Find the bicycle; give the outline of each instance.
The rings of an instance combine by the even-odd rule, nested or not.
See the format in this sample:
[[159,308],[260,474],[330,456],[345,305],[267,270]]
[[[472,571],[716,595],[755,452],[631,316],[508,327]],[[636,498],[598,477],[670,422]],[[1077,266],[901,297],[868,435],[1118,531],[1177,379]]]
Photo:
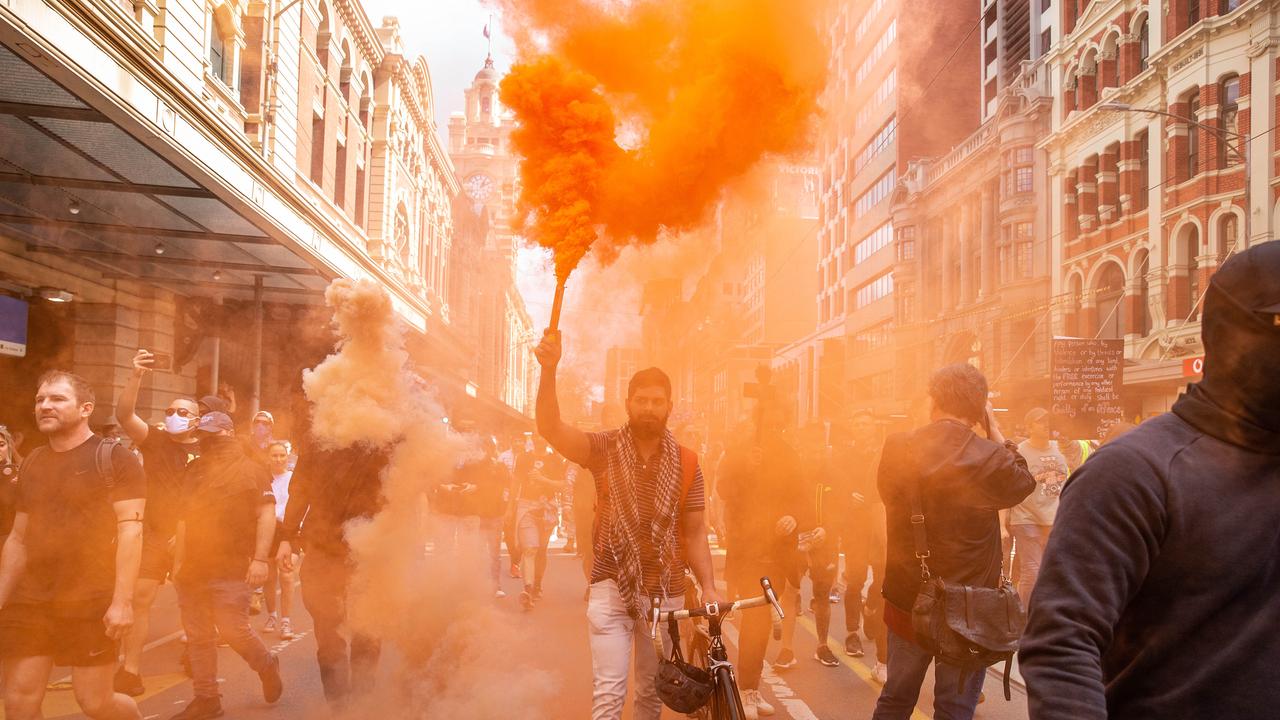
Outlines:
[[[744,720],[745,714],[733,667],[729,661],[722,637],[722,623],[734,611],[771,605],[774,612],[774,637],[780,636],[780,624],[785,614],[768,577],[761,577],[762,595],[738,601],[709,604],[702,607],[662,612],[656,600],[650,614],[651,636],[657,642],[659,628],[664,623],[676,624],[681,620],[707,620],[705,652],[701,650],[703,631],[700,627],[690,646],[690,662],[701,661],[701,665],[711,676],[713,687],[709,703],[689,716],[707,720]],[[678,644],[677,630],[671,639]]]

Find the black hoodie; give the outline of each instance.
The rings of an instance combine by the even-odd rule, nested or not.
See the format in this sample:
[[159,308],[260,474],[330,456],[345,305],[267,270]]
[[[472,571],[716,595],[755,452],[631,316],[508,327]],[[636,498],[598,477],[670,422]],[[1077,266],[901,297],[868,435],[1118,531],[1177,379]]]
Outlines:
[[878,473],[878,487],[885,506],[887,533],[887,561],[883,593],[886,600],[901,611],[910,612],[921,584],[921,568],[915,554],[910,518],[909,483],[919,479],[930,553],[929,564],[932,574],[951,582],[974,586],[995,587],[1000,577],[1001,547],[998,511],[1019,504],[1037,486],[1023,458],[1014,448],[981,438],[959,421],[939,420],[908,434],[891,435],[886,441]]
[[1259,720],[1280,717],[1280,384],[1276,371],[1280,350],[1280,325],[1262,309],[1280,303],[1280,243],[1268,242],[1230,259],[1212,279],[1206,298],[1203,333],[1206,356],[1204,378],[1175,403],[1173,412],[1146,422],[1093,455],[1067,483],[1031,602],[1029,623],[1019,656],[1033,720],[1127,718]]

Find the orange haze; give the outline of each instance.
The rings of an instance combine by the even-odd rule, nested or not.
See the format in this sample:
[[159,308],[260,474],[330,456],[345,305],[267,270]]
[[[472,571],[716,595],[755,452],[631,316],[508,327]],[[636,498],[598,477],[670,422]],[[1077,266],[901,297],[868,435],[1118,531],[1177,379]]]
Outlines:
[[555,252],[557,278],[564,280],[593,245],[603,261],[610,262],[627,242],[651,243],[662,229],[679,232],[701,224],[727,183],[745,173],[767,154],[788,154],[804,150],[811,140],[826,72],[826,44],[819,30],[820,2],[812,0],[500,0],[522,55],[501,85],[501,101],[515,113],[519,125],[511,141],[522,158],[520,207],[529,237]]

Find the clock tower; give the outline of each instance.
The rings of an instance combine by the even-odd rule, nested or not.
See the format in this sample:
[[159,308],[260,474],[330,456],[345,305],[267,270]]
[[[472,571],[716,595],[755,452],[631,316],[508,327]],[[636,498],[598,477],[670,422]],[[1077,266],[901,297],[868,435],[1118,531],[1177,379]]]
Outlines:
[[487,214],[492,237],[488,240],[514,268],[516,240],[513,229],[515,203],[518,192],[517,161],[510,150],[509,134],[514,122],[512,114],[500,105],[498,97],[499,76],[491,57],[487,57],[469,89],[465,90],[465,111],[451,114],[449,125],[450,155],[465,192],[457,200],[477,215]]

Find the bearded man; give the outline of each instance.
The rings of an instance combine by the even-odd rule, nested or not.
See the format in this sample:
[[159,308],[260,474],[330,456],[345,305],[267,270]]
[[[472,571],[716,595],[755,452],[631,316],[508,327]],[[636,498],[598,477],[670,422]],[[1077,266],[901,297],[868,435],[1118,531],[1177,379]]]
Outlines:
[[534,353],[542,369],[536,407],[538,432],[563,456],[593,473],[597,498],[593,537],[593,557],[587,613],[593,662],[593,720],[619,720],[622,716],[632,655],[635,663],[635,720],[657,720],[663,708],[653,681],[658,666],[645,619],[652,598],[657,598],[665,611],[682,607],[687,566],[699,583],[703,603],[719,602],[706,530],[704,483],[695,453],[678,445],[666,425],[673,406],[671,379],[655,367],[637,372],[629,382],[627,402],[628,423],[619,429],[587,434],[564,423],[559,412],[555,378],[563,347],[559,332],[546,332]]

